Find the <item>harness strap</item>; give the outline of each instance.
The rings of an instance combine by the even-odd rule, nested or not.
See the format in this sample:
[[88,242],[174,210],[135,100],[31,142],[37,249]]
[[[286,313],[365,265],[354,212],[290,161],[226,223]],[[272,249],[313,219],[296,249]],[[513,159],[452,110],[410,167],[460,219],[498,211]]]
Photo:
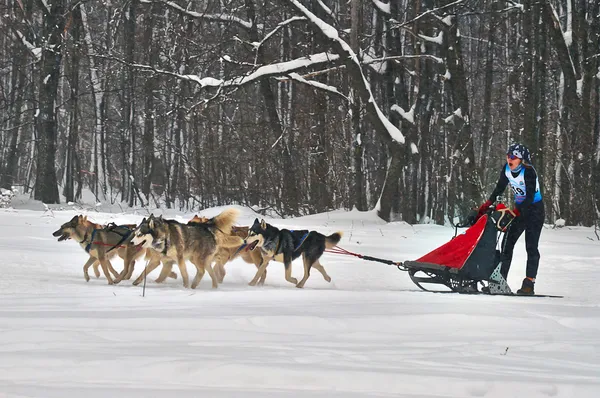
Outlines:
[[236,251],[233,256],[233,257],[237,256],[239,252],[243,250],[244,248],[248,246],[246,243],[243,243]]
[[121,234],[118,232],[111,230],[111,232],[116,233],[122,236],[121,240],[115,245],[110,248],[107,252],[109,252],[118,247],[121,248],[121,246],[120,245],[131,235],[132,231],[128,229],[126,233],[122,234]]
[[300,240],[300,242],[294,250],[294,252],[298,250],[302,245],[308,236],[310,232],[306,232]]
[[93,243],[94,237],[96,233],[97,229],[94,229],[92,232],[91,236],[90,241],[86,247],[85,246],[85,251],[89,253],[90,250]]

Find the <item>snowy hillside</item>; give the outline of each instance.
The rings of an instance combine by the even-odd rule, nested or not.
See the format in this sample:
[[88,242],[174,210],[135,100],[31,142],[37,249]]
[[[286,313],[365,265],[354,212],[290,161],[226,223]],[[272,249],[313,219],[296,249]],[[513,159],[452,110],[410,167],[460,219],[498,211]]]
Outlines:
[[[141,286],[133,287],[130,280],[110,287],[103,276],[85,283],[81,269],[88,256],[74,241],[59,242],[50,234],[78,212],[0,209],[0,253],[2,257],[0,287],[0,397],[241,397],[491,397],[600,397],[600,242],[591,228],[545,228],[540,241],[541,262],[536,292],[563,295],[565,299],[452,295],[421,292],[405,274],[393,267],[336,254],[325,254],[322,263],[333,280],[329,284],[315,271],[302,290],[285,281],[282,264],[270,264],[265,287],[248,287],[256,269],[240,260],[228,264],[225,282],[213,291],[208,274],[196,290],[183,289],[180,278],[159,285],[154,282],[159,270],[149,275],[144,298]],[[274,225],[291,228],[312,228],[324,233],[345,231],[340,246],[351,251],[399,261],[415,259],[451,239],[454,229],[430,225],[385,224],[372,213],[338,211],[294,219],[266,219]],[[517,245],[509,282],[513,289],[518,288],[525,271],[524,237]],[[85,213],[95,222],[140,222],[143,214]],[[244,208],[238,225],[249,225],[256,215]],[[194,215],[171,212],[165,215],[185,222]],[[302,277],[301,260],[294,263],[293,276]],[[222,207],[201,212],[208,217],[218,214]],[[134,278],[142,271],[144,263],[138,261]],[[115,260],[112,264],[120,271],[123,262]]]

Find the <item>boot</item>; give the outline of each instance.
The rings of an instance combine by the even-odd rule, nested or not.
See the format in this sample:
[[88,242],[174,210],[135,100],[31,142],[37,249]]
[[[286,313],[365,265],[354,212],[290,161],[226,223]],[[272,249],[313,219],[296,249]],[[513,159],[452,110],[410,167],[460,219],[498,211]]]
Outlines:
[[518,295],[534,295],[534,284],[535,284],[534,280],[531,279],[533,278],[525,278],[522,283],[522,286],[517,292]]

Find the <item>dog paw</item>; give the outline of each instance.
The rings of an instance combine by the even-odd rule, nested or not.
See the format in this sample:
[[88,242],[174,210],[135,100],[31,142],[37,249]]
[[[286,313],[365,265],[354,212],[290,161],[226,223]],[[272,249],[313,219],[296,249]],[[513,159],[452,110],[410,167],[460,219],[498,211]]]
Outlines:
[[89,275],[85,274],[84,273],[84,277],[87,283],[88,281],[89,283],[90,278]]
[[250,286],[255,286],[256,285],[256,281],[252,281],[247,284]]
[[325,278],[326,282],[330,283],[332,279],[330,278],[332,277],[327,277]]
[[132,285],[135,286],[139,285],[140,283],[140,281],[137,281],[137,280],[133,282]]

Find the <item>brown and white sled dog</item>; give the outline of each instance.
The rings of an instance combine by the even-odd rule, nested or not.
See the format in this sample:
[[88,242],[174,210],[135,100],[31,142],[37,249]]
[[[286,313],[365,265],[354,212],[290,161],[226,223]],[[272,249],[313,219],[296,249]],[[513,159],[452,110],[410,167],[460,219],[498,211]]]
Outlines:
[[[247,245],[242,244],[236,247],[220,247],[214,257],[214,271],[219,283],[222,283],[226,274],[225,264],[237,258],[241,258],[247,263],[255,265],[257,269],[261,266],[263,259],[260,250],[250,251],[252,250],[246,250]],[[233,226],[231,231],[231,235],[243,239],[248,236],[249,227]],[[188,224],[197,224],[209,222],[210,220],[204,217],[195,216]],[[261,277],[258,283],[262,286],[266,277],[266,270]]]
[[[184,287],[190,287],[186,265],[186,259],[196,266],[196,275],[190,288],[197,288],[206,270],[211,278],[213,289],[219,285],[211,265],[213,259],[219,248],[224,247],[238,247],[243,243],[243,239],[231,235],[231,228],[239,214],[239,210],[232,208],[225,210],[221,213],[207,222],[198,224],[184,224],[152,215],[142,221],[134,232],[134,236],[131,241],[131,245],[140,245],[153,250],[159,254],[152,263],[146,267],[146,274],[158,266],[159,262],[157,259],[164,259],[164,264],[159,281],[165,272],[169,272],[173,263],[177,263],[183,280]],[[139,283],[140,278],[133,283]]]
[[63,241],[69,239],[76,240],[80,245],[90,256],[83,268],[84,274],[84,278],[89,282],[88,268],[93,265],[96,267],[98,263],[102,266],[103,272],[109,284],[114,284],[111,273],[118,279],[119,275],[110,263],[110,259],[117,255],[123,259],[126,268],[133,267],[135,260],[143,254],[143,250],[139,247],[129,244],[133,234],[136,225],[109,225],[105,226],[91,222],[84,215],[78,215],[73,217],[70,221],[61,225],[59,229],[53,233],[53,237],[58,237],[58,241]]
[[[316,231],[279,229],[261,220],[256,219],[250,229],[245,242],[250,250],[261,250],[263,261],[250,285],[254,286],[265,271],[270,260],[284,263],[285,271],[285,277],[288,282],[293,283],[299,288],[303,287],[310,275],[310,271],[313,267],[319,271],[327,282],[332,281],[319,260],[326,248],[332,248],[341,240],[343,233],[339,231],[327,236]],[[304,265],[304,278],[299,282],[291,276],[291,267],[292,261],[302,255]]]

